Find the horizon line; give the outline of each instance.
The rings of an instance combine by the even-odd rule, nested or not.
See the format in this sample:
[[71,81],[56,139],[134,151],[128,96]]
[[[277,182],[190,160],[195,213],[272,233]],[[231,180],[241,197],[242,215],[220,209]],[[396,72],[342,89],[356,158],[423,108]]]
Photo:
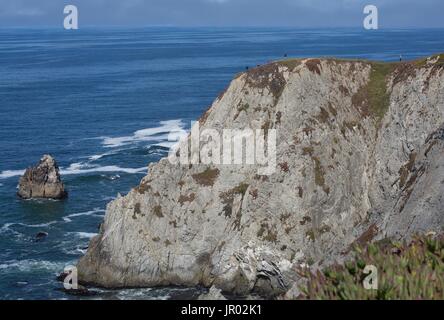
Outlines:
[[[86,25],[81,25],[77,31],[83,28],[97,29],[104,28],[102,29],[115,28],[136,29],[159,28],[191,29],[269,29],[282,29],[305,30],[324,30],[329,29],[333,30],[344,29],[362,29],[362,31],[377,32],[383,30],[423,30],[444,29],[444,26],[434,27],[430,26],[416,26],[398,27],[394,26],[390,27],[381,27],[376,30],[366,30],[361,26],[337,26],[333,27],[329,26],[288,26],[284,25],[280,26],[276,25],[269,26],[261,25],[241,26],[235,25],[220,26],[204,25],[187,26],[187,25],[111,25],[100,25],[84,24]],[[54,25],[32,25],[34,26],[16,25],[4,26],[0,25],[0,30],[5,29],[60,29],[65,30],[61,22],[60,26]]]

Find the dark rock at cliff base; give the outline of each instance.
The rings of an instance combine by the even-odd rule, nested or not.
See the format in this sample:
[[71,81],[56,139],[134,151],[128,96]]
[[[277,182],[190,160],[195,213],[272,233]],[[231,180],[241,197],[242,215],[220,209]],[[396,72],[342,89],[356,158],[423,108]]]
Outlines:
[[222,293],[222,291],[214,286],[212,286],[206,294],[201,294],[198,298],[198,300],[204,300],[208,301],[217,300],[223,301],[221,300],[227,300],[227,299]]
[[63,282],[69,274],[69,273],[64,271],[62,272],[61,273],[57,275],[56,280],[60,282]]
[[59,173],[59,168],[55,160],[49,155],[44,155],[37,166],[28,168],[19,181],[19,187],[18,196],[24,199],[38,198],[61,199],[67,197],[67,192],[65,189]]
[[[82,285],[78,284],[76,288],[66,289],[68,288],[63,287],[59,289],[61,291],[69,295],[76,296],[92,296],[97,295],[98,291],[90,290],[86,287]],[[62,271],[64,272],[62,272],[56,276],[56,280],[59,282],[64,282],[66,278],[71,274],[68,272]]]
[[79,284],[77,289],[67,289],[63,288],[62,291],[69,295],[76,296],[92,296],[97,295],[97,292],[95,291],[88,290],[87,288]]

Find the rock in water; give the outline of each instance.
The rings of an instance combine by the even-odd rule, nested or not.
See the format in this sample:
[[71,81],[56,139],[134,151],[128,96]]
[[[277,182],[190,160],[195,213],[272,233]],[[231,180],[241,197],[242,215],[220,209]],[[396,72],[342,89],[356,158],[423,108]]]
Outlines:
[[64,281],[69,275],[69,273],[64,271],[62,272],[58,275],[57,274],[56,280],[60,282],[64,282]]
[[59,169],[55,160],[49,155],[44,155],[37,166],[28,168],[23,176],[19,179],[19,187],[18,196],[24,199],[39,198],[61,199],[67,197],[67,192],[65,189],[59,173]]
[[48,235],[48,233],[46,232],[38,232],[35,237],[35,242],[39,242],[44,240]]
[[65,292],[67,294],[74,296],[93,296],[97,294],[97,292],[95,291],[91,291],[87,288],[79,284],[77,289],[65,289],[64,287],[63,292]]
[[[285,294],[298,280],[296,269],[301,266],[321,267],[342,260],[352,246],[387,237],[406,238],[417,232],[430,231],[439,232],[444,225],[444,98],[444,54],[432,59],[396,64],[328,59],[286,60],[251,69],[238,75],[224,94],[220,95],[200,121],[200,130],[213,129],[222,137],[222,129],[261,129],[271,136],[276,135],[276,170],[268,176],[259,174],[260,165],[215,165],[171,163],[167,158],[150,165],[147,175],[135,189],[110,203],[99,235],[92,239],[87,252],[78,264],[79,280],[107,287],[128,287],[166,285],[214,286],[228,294],[272,296]],[[291,290],[287,296],[298,296],[297,290]],[[180,147],[187,151],[185,142]]]

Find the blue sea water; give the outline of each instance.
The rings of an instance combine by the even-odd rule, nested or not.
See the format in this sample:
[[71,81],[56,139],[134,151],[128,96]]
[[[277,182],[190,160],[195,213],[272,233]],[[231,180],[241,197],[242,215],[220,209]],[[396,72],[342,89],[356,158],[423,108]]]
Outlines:
[[[236,74],[251,66],[282,58],[285,53],[290,57],[330,56],[391,61],[399,58],[412,59],[444,51],[444,30],[435,29],[407,30],[381,30],[374,32],[353,29],[317,30],[238,28],[213,29],[207,28],[181,29],[173,28],[119,29],[85,29],[74,31],[51,29],[0,29],[0,299],[80,299],[65,294],[59,289],[63,286],[54,278],[66,265],[74,264],[84,252],[104,216],[106,204],[119,193],[125,194],[141,180],[149,163],[158,160],[168,153],[168,132],[189,129],[191,121],[197,119]],[[64,181],[69,191],[69,197],[66,201],[21,200],[16,197],[16,188],[19,176],[25,168],[36,163],[46,153],[54,155],[61,168]],[[121,290],[101,290],[98,298],[137,299],[170,299],[195,296],[199,290],[181,288],[149,288]],[[39,242],[34,241],[37,232],[48,232],[47,238]]]

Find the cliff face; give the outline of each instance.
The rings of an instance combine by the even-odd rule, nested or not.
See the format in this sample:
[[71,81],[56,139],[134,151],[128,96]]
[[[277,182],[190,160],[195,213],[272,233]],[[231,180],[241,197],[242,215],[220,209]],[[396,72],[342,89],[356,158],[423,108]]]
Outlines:
[[258,165],[188,165],[172,164],[166,159],[150,166],[146,177],[129,194],[110,203],[99,235],[92,239],[87,253],[78,264],[80,280],[108,287],[171,285],[214,285],[222,290],[238,294],[256,292],[271,295],[286,292],[297,279],[294,268],[302,264],[326,264],[344,257],[353,243],[364,243],[378,238],[391,237],[404,238],[421,231],[440,231],[444,223],[443,196],[444,182],[443,160],[444,88],[444,56],[437,56],[425,60],[398,64],[312,59],[276,62],[240,74],[200,120],[200,129],[276,129],[276,172],[267,176],[258,175]]

